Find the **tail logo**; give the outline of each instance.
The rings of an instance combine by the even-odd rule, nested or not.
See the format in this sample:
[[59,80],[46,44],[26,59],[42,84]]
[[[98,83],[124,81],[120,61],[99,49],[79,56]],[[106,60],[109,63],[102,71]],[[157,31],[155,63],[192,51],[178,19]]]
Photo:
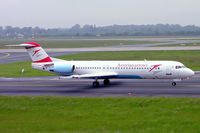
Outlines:
[[32,56],[33,56],[41,50],[35,50]]

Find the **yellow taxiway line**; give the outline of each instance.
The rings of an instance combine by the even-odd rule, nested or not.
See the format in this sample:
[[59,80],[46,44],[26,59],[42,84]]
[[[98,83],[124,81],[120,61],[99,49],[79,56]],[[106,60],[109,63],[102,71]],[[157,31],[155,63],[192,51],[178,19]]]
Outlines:
[[0,59],[4,59],[10,56],[10,53],[0,53],[2,54],[6,54],[4,56],[0,57]]
[[[37,87],[42,86],[40,87],[45,86],[53,86],[51,87],[58,86],[74,87],[78,87],[78,86],[82,87],[83,85],[86,86],[86,85],[90,86],[90,84],[79,84],[75,83],[76,84],[69,83],[68,85],[66,81],[66,84],[37,84],[33,84],[34,83],[45,83],[45,82],[17,82],[18,84],[12,84],[10,84],[15,82],[9,82],[9,84],[3,84],[5,83],[0,84],[1,87],[12,86],[22,87],[31,86],[35,86]],[[194,88],[200,87],[200,85],[178,85],[175,87],[174,87],[173,87],[169,85],[124,85],[126,84],[122,85],[113,85],[115,84],[109,86],[118,87],[155,87],[156,90],[156,87],[171,87],[173,88],[176,89],[176,87],[188,87],[188,88],[191,87],[196,87]],[[53,82],[56,83],[60,83],[58,82]],[[28,83],[33,83],[32,84],[28,84]],[[22,83],[23,84],[20,84],[18,83]],[[49,82],[46,82],[47,83]]]

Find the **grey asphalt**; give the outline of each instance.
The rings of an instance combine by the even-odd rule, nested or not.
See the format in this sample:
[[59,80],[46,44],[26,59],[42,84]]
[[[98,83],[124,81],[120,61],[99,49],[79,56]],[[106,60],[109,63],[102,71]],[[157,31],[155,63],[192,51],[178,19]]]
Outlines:
[[[30,60],[30,58],[27,52],[6,52],[4,53],[0,53],[0,64],[12,63],[17,62],[28,60]],[[75,54],[82,53],[84,52],[78,51],[71,51],[73,52],[68,51],[66,52],[48,52],[48,55],[52,57],[66,55]]]
[[171,86],[172,81],[168,80],[135,80],[131,79],[125,80],[121,80],[115,79],[111,80],[111,85],[105,87],[100,80],[101,87],[97,88],[93,88],[92,85],[93,80],[82,80],[72,79],[64,80],[57,77],[38,77],[30,78],[32,77],[20,78],[0,78],[0,95],[19,96],[42,96],[46,95],[55,96],[65,96],[96,97],[121,97],[126,96],[135,97],[146,96],[151,97],[158,96],[181,97],[200,97],[200,76],[195,76],[193,78],[179,82],[177,82],[177,86]]

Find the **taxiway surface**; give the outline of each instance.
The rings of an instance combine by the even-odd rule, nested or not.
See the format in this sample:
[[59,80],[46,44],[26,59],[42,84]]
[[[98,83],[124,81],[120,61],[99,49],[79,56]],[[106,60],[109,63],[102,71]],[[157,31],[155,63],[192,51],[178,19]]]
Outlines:
[[[30,58],[27,52],[6,52],[4,53],[0,53],[0,64],[12,63],[17,62],[23,61],[30,60]],[[65,52],[48,52],[48,55],[52,57],[59,56],[74,54],[82,53],[84,52],[78,51],[67,51]]]
[[93,88],[91,84],[92,84],[93,80],[79,80],[75,79],[71,80],[62,80],[57,77],[38,77],[30,78],[32,77],[22,78],[0,78],[0,95],[21,96],[41,96],[45,95],[58,96],[65,96],[98,97],[108,97],[131,96],[147,96],[151,97],[156,96],[184,97],[200,97],[200,83],[199,76],[197,76],[190,79],[191,80],[186,80],[181,82],[177,82],[177,86],[171,86],[171,81],[167,80],[121,80],[115,79],[111,80],[111,85],[105,87],[100,80],[101,86],[98,88]]

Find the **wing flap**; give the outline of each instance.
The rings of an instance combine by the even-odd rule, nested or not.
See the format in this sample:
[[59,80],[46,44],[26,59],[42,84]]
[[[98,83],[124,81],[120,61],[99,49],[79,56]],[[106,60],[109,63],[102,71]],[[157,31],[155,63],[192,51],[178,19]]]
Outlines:
[[103,78],[101,79],[110,78],[117,76],[118,74],[114,72],[103,72],[101,73],[93,73],[89,74],[77,75],[73,75],[66,77],[61,77],[64,78],[74,78],[79,79],[81,78],[84,79],[82,78],[89,79],[101,78],[99,79]]

